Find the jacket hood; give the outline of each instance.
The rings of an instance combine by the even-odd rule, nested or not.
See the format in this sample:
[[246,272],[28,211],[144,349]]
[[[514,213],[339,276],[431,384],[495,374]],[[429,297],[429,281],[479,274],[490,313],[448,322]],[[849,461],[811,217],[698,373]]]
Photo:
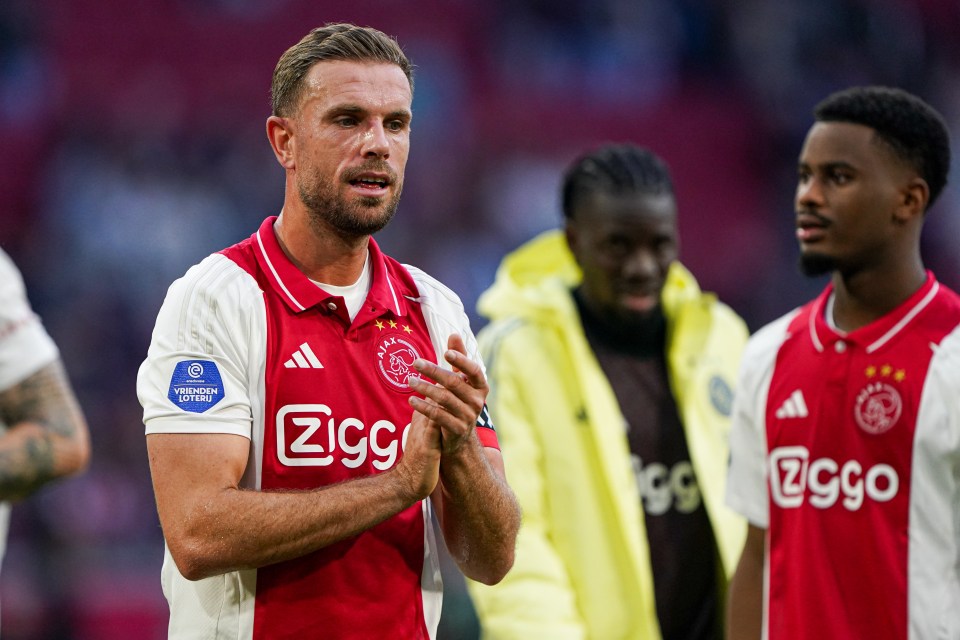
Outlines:
[[[507,317],[539,317],[569,312],[574,307],[568,292],[581,281],[581,272],[568,246],[562,230],[555,229],[542,233],[507,255],[498,268],[493,285],[480,296],[477,307],[480,314],[492,321]],[[700,295],[700,288],[690,272],[678,262],[674,262],[670,268],[660,297],[667,317],[674,317],[677,307],[687,301],[696,300]]]

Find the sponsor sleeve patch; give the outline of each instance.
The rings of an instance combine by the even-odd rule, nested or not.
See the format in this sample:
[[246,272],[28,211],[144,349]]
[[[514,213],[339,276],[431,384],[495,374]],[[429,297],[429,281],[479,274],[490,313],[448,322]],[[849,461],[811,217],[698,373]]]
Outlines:
[[195,413],[201,413],[216,405],[224,396],[224,387],[220,373],[215,363],[207,360],[187,360],[177,363],[172,375],[168,396],[170,400],[182,410]]

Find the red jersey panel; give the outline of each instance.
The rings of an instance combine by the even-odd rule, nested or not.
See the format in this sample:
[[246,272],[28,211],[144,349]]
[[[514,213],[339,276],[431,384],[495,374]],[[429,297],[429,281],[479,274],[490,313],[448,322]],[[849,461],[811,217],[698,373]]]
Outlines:
[[[416,357],[435,358],[424,320],[417,307],[399,306],[385,271],[391,266],[371,242],[373,281],[369,299],[352,324],[342,299],[329,296],[284,259],[270,227],[259,234],[264,251],[254,252],[261,277],[266,276],[267,343],[264,441],[261,489],[309,489],[377,473],[394,466],[400,455],[401,440],[411,416],[406,378]],[[424,518],[417,504],[371,530],[300,558],[258,570],[254,638],[299,638],[329,634],[344,638],[366,638],[387,633],[410,638],[427,638],[419,592],[424,553]],[[391,274],[402,295],[417,295],[410,275],[401,271]],[[230,258],[232,253],[253,250],[252,240],[224,252]],[[308,366],[304,367],[296,355],[301,353]],[[271,282],[272,268],[277,270],[277,279]]]

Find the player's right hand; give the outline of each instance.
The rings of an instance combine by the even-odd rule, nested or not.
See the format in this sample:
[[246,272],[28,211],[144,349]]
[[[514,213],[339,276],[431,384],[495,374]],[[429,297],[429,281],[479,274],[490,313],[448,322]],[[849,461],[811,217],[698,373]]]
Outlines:
[[[439,469],[442,449],[441,430],[439,425],[414,410],[401,459],[395,469],[408,486],[414,500],[424,499],[432,493],[439,480]],[[427,402],[423,399],[413,397],[410,404],[416,407],[416,402]]]

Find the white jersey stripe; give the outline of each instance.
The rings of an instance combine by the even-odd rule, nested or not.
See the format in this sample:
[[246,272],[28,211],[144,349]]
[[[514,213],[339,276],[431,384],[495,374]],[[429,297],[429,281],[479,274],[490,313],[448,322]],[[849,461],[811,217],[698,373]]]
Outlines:
[[424,526],[424,562],[421,577],[421,594],[424,612],[424,617],[430,640],[435,640],[441,614],[443,585],[437,546],[434,533],[431,501],[429,498],[421,501]]
[[818,336],[815,323],[816,319],[816,313],[811,313],[809,317],[809,323],[808,323],[811,339],[815,348],[819,352],[823,352],[824,348],[823,345]]
[[401,315],[399,302],[397,298],[396,293],[392,284],[389,278],[386,281],[388,287],[390,291],[393,302],[393,311],[397,316]]
[[918,314],[935,298],[940,287],[938,282],[935,282],[926,296],[883,336],[875,342],[866,348],[867,353],[872,353],[884,345],[898,333]]
[[305,310],[305,308],[292,294],[281,279],[264,246],[259,231],[256,234],[258,247],[261,254],[271,273],[283,292],[296,307],[300,310]]

